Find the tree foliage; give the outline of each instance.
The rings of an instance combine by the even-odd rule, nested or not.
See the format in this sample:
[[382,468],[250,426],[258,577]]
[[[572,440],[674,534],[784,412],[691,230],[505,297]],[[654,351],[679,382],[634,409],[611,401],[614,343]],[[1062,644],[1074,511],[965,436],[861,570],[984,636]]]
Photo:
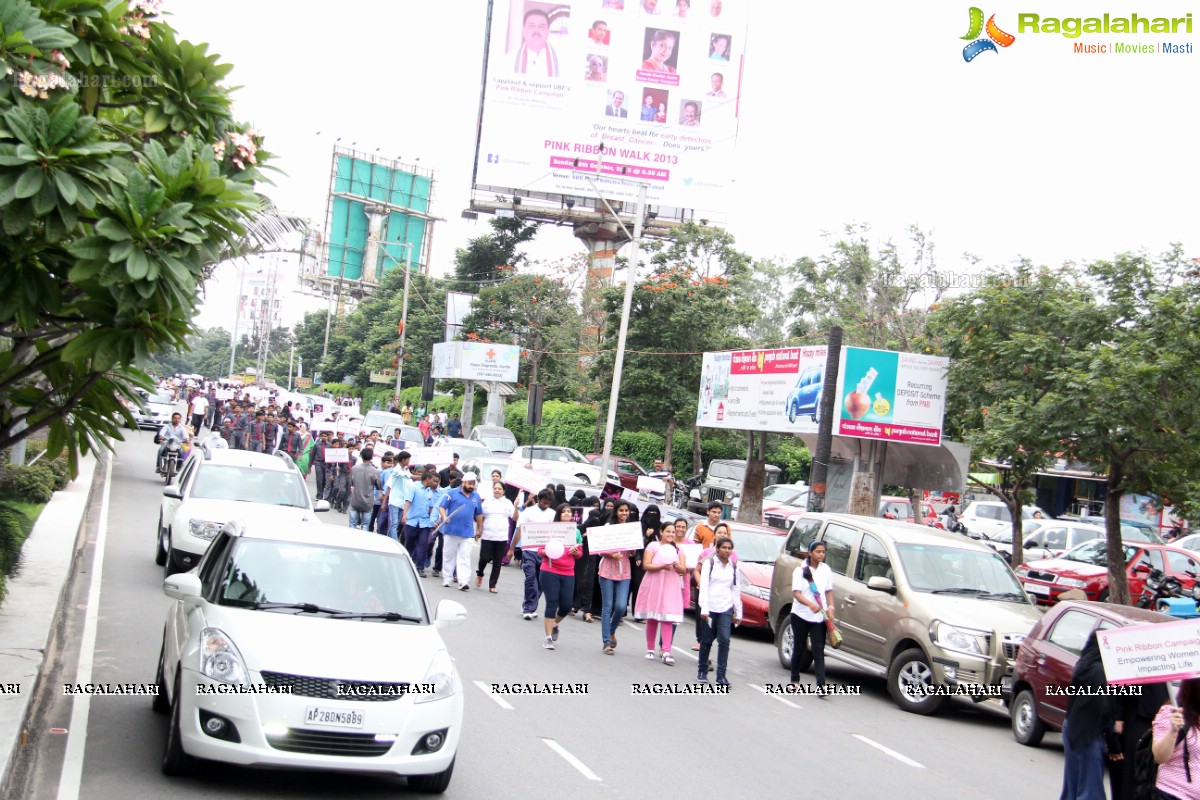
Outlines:
[[491,233],[470,240],[466,248],[455,250],[455,283],[452,290],[473,293],[490,282],[504,280],[507,276],[504,267],[515,268],[527,262],[527,257],[519,248],[533,239],[539,226],[537,222],[530,222],[514,217],[490,217]]
[[220,84],[231,69],[203,46],[178,40],[172,28],[155,18],[158,3],[82,0],[69,3],[11,0],[0,7],[0,55],[11,78],[0,89],[0,449],[47,427],[50,451],[69,450],[70,460],[120,434],[125,411],[118,398],[133,399],[135,387],[148,384],[143,371],[153,353],[186,347],[198,298],[197,286],[220,256],[231,251],[262,205],[253,188],[267,155],[256,131],[232,118],[229,90]]

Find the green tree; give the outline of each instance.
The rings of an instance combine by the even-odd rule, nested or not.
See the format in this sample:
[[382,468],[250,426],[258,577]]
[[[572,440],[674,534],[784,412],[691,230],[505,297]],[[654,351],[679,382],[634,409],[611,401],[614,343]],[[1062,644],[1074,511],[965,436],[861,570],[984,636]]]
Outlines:
[[11,78],[0,86],[0,449],[46,428],[51,452],[67,449],[73,468],[79,453],[106,444],[130,418],[120,399],[133,400],[136,386],[149,386],[143,369],[156,351],[187,347],[200,284],[217,261],[235,251],[262,204],[253,188],[267,155],[257,131],[234,121],[229,90],[220,84],[231,69],[203,46],[180,41],[149,1],[7,2],[0,7],[0,55]]
[[505,278],[507,272],[525,263],[528,259],[520,250],[521,246],[532,240],[540,224],[514,217],[491,217],[489,221],[492,233],[469,240],[467,247],[455,250],[455,282],[451,290],[472,293],[479,291],[480,287]]

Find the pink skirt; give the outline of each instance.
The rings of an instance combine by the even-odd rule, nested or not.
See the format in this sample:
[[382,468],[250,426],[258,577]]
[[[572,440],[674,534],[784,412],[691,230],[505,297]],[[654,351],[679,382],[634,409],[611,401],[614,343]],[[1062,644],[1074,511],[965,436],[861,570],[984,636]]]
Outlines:
[[646,573],[640,585],[635,602],[634,619],[651,619],[670,622],[683,622],[683,596],[684,588],[683,577],[670,568]]

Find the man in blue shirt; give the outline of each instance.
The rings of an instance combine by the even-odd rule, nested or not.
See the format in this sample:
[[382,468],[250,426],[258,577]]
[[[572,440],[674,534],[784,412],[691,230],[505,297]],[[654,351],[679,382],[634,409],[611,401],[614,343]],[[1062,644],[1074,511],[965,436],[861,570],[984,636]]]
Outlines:
[[431,513],[436,514],[436,504],[439,498],[432,486],[437,474],[417,469],[412,472],[415,482],[410,499],[403,509],[394,509],[395,516],[404,518],[404,544],[417,568],[419,577],[426,577],[426,570],[432,538]]
[[395,465],[392,470],[386,485],[385,499],[388,506],[388,522],[387,535],[395,540],[400,542],[400,533],[405,523],[403,516],[403,509],[406,502],[410,499],[412,492],[415,488],[409,474],[411,454],[403,449],[396,457]]
[[476,491],[477,477],[473,472],[465,472],[462,477],[460,487],[450,490],[442,500],[439,507],[444,546],[442,575],[444,588],[450,586],[450,570],[454,568],[460,591],[468,591],[471,571],[471,544],[477,533],[482,534],[483,513],[482,502]]
[[386,453],[381,458],[382,469],[380,475],[380,488],[376,488],[374,492],[374,506],[368,530],[383,534],[388,534],[388,519],[387,512],[383,510],[387,502],[386,498],[388,494],[389,480],[394,468],[394,463],[392,453]]

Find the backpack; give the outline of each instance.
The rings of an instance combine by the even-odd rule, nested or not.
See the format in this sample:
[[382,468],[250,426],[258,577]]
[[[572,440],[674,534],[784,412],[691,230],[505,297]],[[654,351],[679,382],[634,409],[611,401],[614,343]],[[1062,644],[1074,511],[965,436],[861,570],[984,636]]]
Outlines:
[[[1149,729],[1139,739],[1136,746],[1134,758],[1134,800],[1154,800],[1158,771],[1160,766],[1155,760],[1152,750],[1154,737],[1153,729]],[[1176,748],[1182,740],[1184,747],[1184,762],[1185,774],[1189,783],[1191,782],[1190,755],[1187,740],[1188,727],[1186,723],[1177,734],[1175,744]]]

